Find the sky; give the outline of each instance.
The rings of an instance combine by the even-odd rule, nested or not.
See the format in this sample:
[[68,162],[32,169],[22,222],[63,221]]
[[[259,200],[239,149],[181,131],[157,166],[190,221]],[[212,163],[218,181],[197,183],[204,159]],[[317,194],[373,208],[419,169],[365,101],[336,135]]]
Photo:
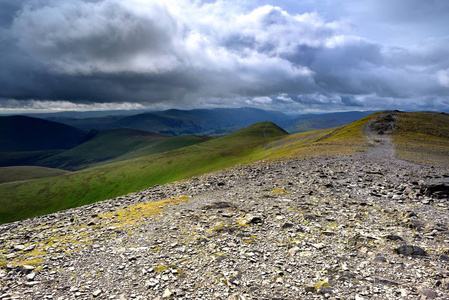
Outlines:
[[251,107],[295,113],[390,109],[449,111],[449,0],[277,0],[204,1],[191,0],[0,0],[0,113],[64,111],[149,109],[153,110],[228,107]]

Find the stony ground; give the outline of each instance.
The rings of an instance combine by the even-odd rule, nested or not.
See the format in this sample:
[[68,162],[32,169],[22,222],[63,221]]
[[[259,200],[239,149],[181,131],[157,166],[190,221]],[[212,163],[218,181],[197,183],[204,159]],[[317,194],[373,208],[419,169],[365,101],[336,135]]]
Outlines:
[[270,299],[449,299],[449,201],[448,197],[449,169],[409,163],[395,159],[388,136],[376,134],[376,130],[368,128],[370,138],[376,145],[371,152],[350,156],[332,156],[300,161],[261,162],[167,185],[154,187],[134,194],[55,214],[0,226],[1,267],[0,272],[0,299]]

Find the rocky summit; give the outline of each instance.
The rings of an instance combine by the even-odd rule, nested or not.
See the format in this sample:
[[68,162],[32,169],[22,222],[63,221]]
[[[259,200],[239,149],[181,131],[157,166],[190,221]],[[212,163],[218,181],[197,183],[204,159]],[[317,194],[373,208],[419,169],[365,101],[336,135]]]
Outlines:
[[449,299],[449,209],[448,188],[449,169],[399,160],[394,156],[394,148],[386,131],[367,126],[367,134],[374,144],[371,151],[350,156],[326,156],[305,160],[262,161],[187,180],[150,188],[133,194],[70,210],[0,226],[1,263],[0,276],[0,299],[279,299]]

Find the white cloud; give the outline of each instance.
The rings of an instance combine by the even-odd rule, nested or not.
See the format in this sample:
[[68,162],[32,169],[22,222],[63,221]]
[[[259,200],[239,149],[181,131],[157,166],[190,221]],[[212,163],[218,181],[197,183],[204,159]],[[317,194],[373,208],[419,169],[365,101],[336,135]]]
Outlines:
[[270,104],[272,103],[272,99],[269,97],[256,97],[252,98],[251,102],[257,104]]
[[275,98],[279,101],[286,103],[292,103],[295,101],[286,94],[284,93],[281,94],[280,94]]
[[32,100],[20,101],[12,99],[0,99],[2,105],[0,109],[0,112],[5,112],[12,111],[10,112],[20,111],[24,112],[29,111],[54,112],[63,111],[101,111],[124,110],[133,110],[146,108],[143,104],[127,102],[115,103],[75,103],[68,101],[37,100]]

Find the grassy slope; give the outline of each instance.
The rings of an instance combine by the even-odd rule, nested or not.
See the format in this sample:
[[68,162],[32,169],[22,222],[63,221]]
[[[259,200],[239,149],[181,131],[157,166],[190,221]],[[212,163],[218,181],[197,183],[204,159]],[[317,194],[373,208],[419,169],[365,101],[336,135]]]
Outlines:
[[399,118],[396,131],[393,134],[393,138],[396,148],[396,152],[399,157],[403,159],[448,166],[449,164],[449,114],[429,112],[414,112],[412,113],[402,113],[398,114]]
[[309,119],[301,120],[296,123],[288,128],[287,127],[287,131],[293,133],[309,131],[324,129],[336,127],[345,125],[355,121],[353,120],[348,121],[344,119],[341,120],[336,118],[335,119],[322,117],[322,118],[316,117],[318,118],[313,118]]
[[43,150],[41,151],[31,151],[9,152],[0,152],[0,166],[28,166],[35,165],[37,161],[41,160],[60,153],[66,150]]
[[173,150],[193,145],[199,143],[207,141],[211,139],[210,137],[199,136],[189,135],[184,135],[186,136],[172,137],[165,139],[156,140],[152,143],[142,144],[130,151],[124,154],[106,162],[107,163],[117,162],[141,157]]
[[17,166],[15,167],[0,167],[0,184],[10,182],[33,179],[58,176],[67,173],[67,171],[56,169],[40,167],[30,166]]
[[341,112],[324,114],[310,115],[302,115],[296,118],[291,120],[283,121],[279,124],[290,133],[294,133],[324,129],[346,125],[356,121],[374,113],[375,112],[363,112],[354,111],[350,112]]
[[342,155],[354,154],[354,153],[367,150],[371,147],[364,135],[362,129],[367,122],[378,114],[373,114],[345,126],[320,130],[299,133],[290,135],[280,140],[271,143],[266,146],[264,151],[267,158],[281,158],[285,157],[306,158],[314,157],[322,155],[331,155],[335,154]]
[[256,159],[255,153],[260,146],[287,134],[273,123],[265,122],[256,124],[233,134],[195,145],[168,152],[102,166],[72,173],[54,178],[39,179],[22,183],[5,184],[0,186],[0,223],[8,222],[25,218],[44,214],[103,200],[146,188],[157,184],[161,184],[198,175],[232,166],[238,163],[244,163]]
[[187,146],[204,141],[204,137],[191,136],[187,136],[183,138],[176,138],[155,133],[144,131],[129,129],[118,129],[101,132],[92,139],[76,147],[39,161],[36,164],[43,166],[71,170],[78,170],[86,168],[124,160],[171,150]]

